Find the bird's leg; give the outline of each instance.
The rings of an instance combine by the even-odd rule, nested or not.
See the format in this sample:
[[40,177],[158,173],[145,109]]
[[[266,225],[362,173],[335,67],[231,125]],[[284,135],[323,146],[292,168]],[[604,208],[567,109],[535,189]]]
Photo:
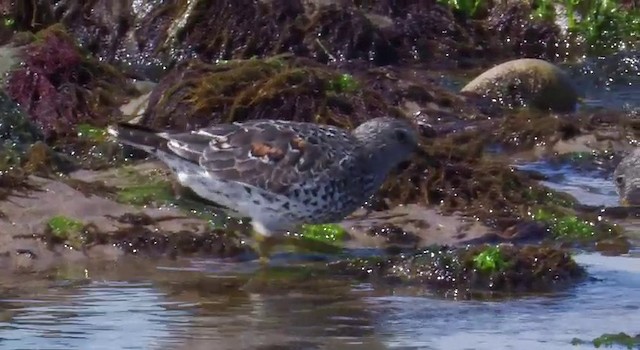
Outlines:
[[259,261],[262,266],[267,266],[269,262],[270,255],[277,241],[272,237],[263,235],[254,231],[253,236],[254,240],[256,244],[256,250],[259,256]]

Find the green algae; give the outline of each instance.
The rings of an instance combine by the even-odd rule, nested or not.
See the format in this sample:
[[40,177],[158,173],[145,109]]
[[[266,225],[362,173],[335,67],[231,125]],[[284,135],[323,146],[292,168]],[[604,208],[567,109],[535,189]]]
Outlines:
[[539,208],[532,213],[532,218],[537,221],[541,221],[549,226],[551,232],[555,238],[564,239],[587,240],[593,239],[596,234],[594,223],[587,220],[580,219],[575,215],[565,215],[549,211],[542,208]]
[[85,123],[76,126],[77,133],[77,137],[83,139],[87,139],[91,141],[98,142],[102,142],[106,141],[108,135],[105,128],[98,127]]
[[348,74],[342,74],[334,78],[329,81],[329,90],[339,93],[352,93],[356,92],[360,90],[360,85],[356,79],[352,75]]
[[168,181],[158,180],[152,180],[147,183],[142,183],[128,186],[121,188],[118,190],[116,199],[118,202],[140,206],[152,204],[156,205],[160,205],[173,203],[175,198],[172,192],[172,187]]
[[303,225],[301,235],[302,237],[328,243],[338,243],[342,241],[348,237],[348,233],[341,225],[337,224],[318,224],[316,225]]
[[3,20],[2,18],[2,23],[5,27],[12,28],[15,26],[16,22],[14,18],[9,16],[4,16]]
[[86,244],[86,238],[84,235],[85,224],[79,220],[65,216],[59,215],[50,218],[47,222],[46,233],[50,235],[51,240],[55,242],[63,243],[73,248],[78,249]]
[[[538,23],[557,23],[559,16],[566,20],[568,38],[579,37],[578,42],[584,41],[587,46],[587,52],[594,54],[605,54],[624,48],[629,44],[635,44],[640,33],[640,10],[627,2],[619,0],[599,1],[553,0],[534,0],[525,3],[531,18]],[[492,6],[481,0],[437,0],[442,4],[447,6],[466,18],[480,19],[488,13],[487,8]]]
[[62,238],[66,239],[72,234],[74,234],[81,230],[84,225],[81,221],[64,216],[54,216],[48,220],[47,225],[53,235]]
[[125,180],[126,184],[117,187],[115,200],[119,202],[139,206],[152,205],[165,205],[174,203],[175,197],[172,184],[168,179],[156,171],[145,174],[140,173],[129,167],[123,167],[117,170],[117,177]]
[[628,349],[640,349],[640,334],[635,336],[631,336],[623,332],[615,334],[611,333],[604,334],[596,338],[591,341],[587,341],[577,338],[572,339],[571,344],[575,345],[579,345],[591,343],[596,348],[605,347],[607,348],[615,346],[619,346],[624,347]]
[[302,251],[329,254],[338,254],[342,252],[342,242],[348,238],[348,233],[340,224],[317,224],[313,225],[307,224],[301,227],[300,233],[287,235],[284,240],[285,247],[297,251]]
[[236,224],[240,225],[239,220],[226,213],[225,209],[215,203],[209,202],[199,197],[189,189],[181,186],[172,180],[170,175],[157,170],[146,172],[140,172],[128,165],[117,169],[117,177],[124,180],[124,184],[116,186],[114,200],[119,202],[136,206],[175,206],[187,215],[207,221],[211,229],[224,227]]
[[548,205],[530,209],[529,217],[534,220],[545,224],[552,238],[561,242],[588,246],[609,254],[613,254],[624,251],[625,247],[629,247],[629,242],[624,233],[624,229],[619,226],[609,222],[597,214],[585,213],[578,212],[566,207]]
[[486,2],[482,0],[438,0],[438,3],[444,4],[449,6],[454,9],[468,17],[473,17],[478,11]]
[[[629,43],[637,42],[637,38],[640,33],[640,11],[634,6],[625,5],[622,1],[590,1],[578,2],[571,0],[564,0],[559,2],[565,7],[569,31],[583,37],[589,46],[589,51],[602,54],[623,48]],[[554,11],[554,7],[545,6]],[[542,0],[548,3],[552,0]],[[559,16],[558,12],[552,15]]]
[[507,263],[504,258],[499,247],[489,247],[482,251],[473,258],[473,262],[476,269],[486,272],[496,272],[504,270],[507,266]]

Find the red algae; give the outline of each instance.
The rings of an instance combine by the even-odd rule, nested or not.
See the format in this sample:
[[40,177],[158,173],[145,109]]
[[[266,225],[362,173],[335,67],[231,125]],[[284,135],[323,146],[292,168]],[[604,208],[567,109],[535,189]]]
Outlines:
[[54,25],[36,34],[35,40],[19,48],[19,57],[24,63],[9,73],[5,86],[8,95],[21,106],[35,125],[41,129],[46,140],[50,141],[75,134],[75,125],[88,122],[96,125],[105,125],[109,120],[120,115],[118,106],[128,94],[135,92],[123,76],[114,69],[84,56],[73,40],[61,25]]

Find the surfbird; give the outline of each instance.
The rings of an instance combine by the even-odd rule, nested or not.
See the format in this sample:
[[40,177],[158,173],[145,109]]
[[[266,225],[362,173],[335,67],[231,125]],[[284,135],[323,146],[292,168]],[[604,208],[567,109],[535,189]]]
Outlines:
[[620,197],[620,203],[623,205],[629,205],[636,206],[640,205],[640,148],[636,148],[623,158],[614,171],[613,177],[616,187],[617,192]]
[[109,127],[108,133],[123,143],[145,151],[157,157],[169,167],[181,185],[191,189],[198,196],[223,206],[250,219],[261,263],[267,262],[276,237],[299,228],[303,224],[336,223],[359,208],[376,192],[392,169],[409,158],[418,148],[418,135],[416,129],[406,120],[382,117],[367,121],[350,131],[327,125],[279,120],[257,120],[215,125],[187,132],[160,132],[136,125],[124,123]]

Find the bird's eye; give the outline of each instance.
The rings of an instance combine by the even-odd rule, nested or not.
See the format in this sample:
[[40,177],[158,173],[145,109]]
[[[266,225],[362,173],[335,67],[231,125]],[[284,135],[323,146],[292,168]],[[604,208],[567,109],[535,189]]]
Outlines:
[[407,133],[403,130],[396,130],[395,132],[395,136],[398,141],[402,143],[406,142],[408,141],[408,137]]
[[620,175],[615,178],[616,185],[617,184],[619,186],[623,186],[624,184],[624,176]]

